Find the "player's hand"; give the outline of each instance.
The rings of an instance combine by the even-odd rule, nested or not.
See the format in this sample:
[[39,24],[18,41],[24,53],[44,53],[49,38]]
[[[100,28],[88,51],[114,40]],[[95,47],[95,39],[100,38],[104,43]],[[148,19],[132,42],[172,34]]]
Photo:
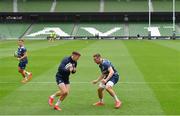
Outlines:
[[73,68],[73,72],[76,72],[76,68]]
[[97,80],[93,80],[92,83],[92,84],[96,84],[98,81]]
[[102,79],[101,81],[104,85],[107,81],[106,79]]
[[73,74],[76,73],[76,68],[74,66],[73,69],[71,73]]
[[69,70],[71,73],[74,69],[72,65],[69,69]]

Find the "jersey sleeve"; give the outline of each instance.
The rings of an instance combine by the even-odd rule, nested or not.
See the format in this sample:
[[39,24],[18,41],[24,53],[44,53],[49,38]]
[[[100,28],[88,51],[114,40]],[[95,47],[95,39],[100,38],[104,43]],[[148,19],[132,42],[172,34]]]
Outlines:
[[65,71],[65,72],[69,72],[70,71],[65,68],[68,63],[68,61],[65,57],[61,62],[59,69]]
[[[77,62],[75,62],[75,64],[74,68],[78,67],[77,66]],[[72,74],[76,73],[76,71],[72,71]]]
[[104,70],[108,70],[109,68],[110,66],[111,68],[111,64],[108,62],[104,62],[103,64]]
[[23,55],[26,51],[27,53],[27,49],[25,48],[22,49],[22,53]]

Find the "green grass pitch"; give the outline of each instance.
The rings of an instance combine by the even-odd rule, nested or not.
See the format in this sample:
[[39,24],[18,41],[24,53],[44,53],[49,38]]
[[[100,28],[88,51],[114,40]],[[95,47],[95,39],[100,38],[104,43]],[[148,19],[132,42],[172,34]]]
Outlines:
[[[21,84],[20,82],[22,78],[20,74],[18,74],[17,69],[18,61],[13,56],[14,51],[17,49],[17,41],[0,41],[0,115],[68,115],[128,115],[132,114],[139,115],[147,115],[152,114],[157,115],[180,114],[180,40],[166,40],[162,41],[158,40],[153,41],[143,40],[86,40],[63,40],[50,43],[44,40],[28,40],[24,43],[28,51],[29,63],[27,69],[33,72],[33,77],[32,81],[26,84]],[[120,74],[121,78],[120,82],[113,88],[116,90],[117,94],[123,103],[122,107],[119,109],[113,109],[114,101],[106,91],[104,100],[106,105],[102,107],[95,107],[91,105],[98,100],[96,90],[98,86],[90,83],[92,80],[97,78],[100,73],[98,66],[93,62],[92,55],[97,52],[102,54],[106,58],[112,61]],[[79,61],[78,66],[78,70],[76,74],[71,76],[71,90],[69,95],[61,105],[63,110],[63,112],[55,111],[47,105],[48,96],[57,90],[57,87],[55,81],[55,75],[58,66],[62,58],[69,55],[73,50],[77,50],[81,52],[82,56]]]

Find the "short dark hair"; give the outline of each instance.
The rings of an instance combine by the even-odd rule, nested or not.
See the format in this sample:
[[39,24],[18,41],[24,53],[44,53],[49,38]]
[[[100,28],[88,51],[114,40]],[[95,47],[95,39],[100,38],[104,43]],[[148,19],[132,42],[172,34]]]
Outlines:
[[102,56],[98,53],[97,53],[93,55],[93,57],[97,57],[98,58]]
[[76,55],[81,56],[81,54],[79,52],[75,51],[74,51],[73,50],[72,55]]
[[22,39],[18,39],[18,41],[24,42],[24,40]]

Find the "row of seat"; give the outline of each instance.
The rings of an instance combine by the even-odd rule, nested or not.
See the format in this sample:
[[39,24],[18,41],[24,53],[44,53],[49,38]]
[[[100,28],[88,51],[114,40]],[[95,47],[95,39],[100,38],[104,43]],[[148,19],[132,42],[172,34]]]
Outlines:
[[[138,36],[136,35],[144,36],[148,35],[148,23],[131,23],[127,24],[119,23],[112,23],[108,22],[110,23],[82,23],[74,25],[73,23],[51,23],[37,24],[33,24],[29,31],[28,32],[29,35],[35,33],[40,33],[39,35],[33,36],[32,37],[32,38],[41,37],[46,37],[49,32],[48,30],[54,30],[61,35],[63,34],[61,33],[65,33],[65,35],[85,36],[99,35],[103,35],[122,36]],[[21,36],[27,29],[29,26],[29,24],[0,24],[0,37],[3,38],[17,38]],[[172,35],[173,29],[172,24],[170,23],[153,23],[152,26],[151,31],[153,31],[153,33],[163,36],[168,36]],[[180,36],[180,25],[177,24],[176,27],[176,34]],[[47,34],[43,34],[39,31],[43,31],[45,32],[42,32]],[[32,36],[27,36],[27,37],[31,37]]]
[[[108,12],[144,12],[148,11],[148,4],[147,0],[104,0],[104,2],[100,2],[100,0],[57,0],[56,3],[55,7],[54,12],[97,12],[101,11]],[[17,4],[18,8],[17,8],[19,12],[49,12],[51,9],[53,2],[53,0],[18,0]],[[173,8],[172,6],[173,4],[171,0],[152,0],[152,11],[157,12],[171,12]],[[0,12],[12,12],[13,10],[13,4],[12,0],[0,0]],[[176,0],[176,11],[180,11],[180,0]]]

